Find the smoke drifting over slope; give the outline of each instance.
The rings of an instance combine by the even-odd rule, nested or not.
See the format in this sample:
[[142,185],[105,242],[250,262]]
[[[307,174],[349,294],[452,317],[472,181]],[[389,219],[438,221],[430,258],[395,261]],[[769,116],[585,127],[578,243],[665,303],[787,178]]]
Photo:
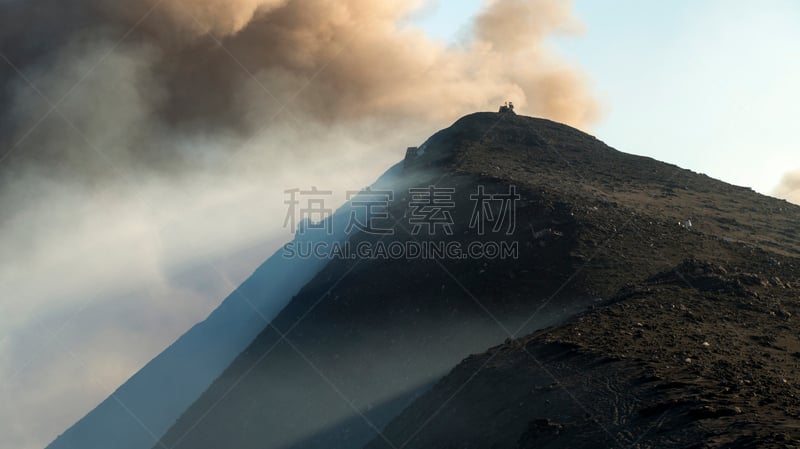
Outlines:
[[[0,0],[0,209],[0,246],[0,284],[10,301],[4,305],[0,373],[10,386],[0,417],[0,433],[11,448],[40,448],[71,424],[191,324],[200,319],[267,254],[239,255],[248,248],[274,248],[286,235],[275,236],[284,219],[283,190],[300,186],[334,190],[340,202],[346,190],[358,189],[403,155],[403,149],[467,112],[493,110],[505,100],[513,100],[521,111],[584,127],[591,123],[599,111],[580,72],[561,61],[546,45],[548,35],[578,31],[568,2],[556,0],[501,0],[490,2],[475,20],[472,38],[452,46],[434,40],[409,24],[408,17],[425,2],[354,0],[38,0]],[[98,383],[97,366],[106,367]]]
[[786,199],[786,200],[796,204],[800,204],[800,170],[786,173],[783,177],[780,183],[773,193],[778,197]]

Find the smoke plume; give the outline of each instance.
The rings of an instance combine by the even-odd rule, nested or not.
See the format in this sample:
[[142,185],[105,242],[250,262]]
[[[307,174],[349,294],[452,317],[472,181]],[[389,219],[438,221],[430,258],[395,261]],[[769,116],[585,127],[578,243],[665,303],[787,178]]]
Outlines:
[[[597,108],[579,72],[559,61],[547,47],[546,38],[556,32],[573,32],[580,27],[574,23],[568,2],[553,0],[501,0],[490,3],[475,23],[475,37],[459,46],[444,46],[403,22],[420,2],[353,0],[151,0],[132,2],[85,0],[68,4],[57,0],[42,0],[34,7],[29,2],[6,0],[2,17],[19,17],[2,34],[2,52],[49,100],[43,100],[12,67],[4,66],[1,74],[9,107],[1,111],[8,133],[7,147],[23,140],[37,142],[26,146],[41,150],[58,131],[59,123],[41,123],[46,128],[24,133],[65,94],[62,110],[87,137],[95,136],[86,114],[103,117],[103,128],[121,127],[117,114],[123,114],[126,135],[116,140],[123,143],[136,139],[136,148],[122,152],[136,160],[159,166],[190,156],[178,154],[175,142],[165,142],[163,133],[183,137],[204,133],[232,133],[249,138],[278,119],[352,126],[369,120],[371,126],[404,123],[442,123],[471,111],[493,109],[504,100],[513,99],[523,112],[586,127],[596,116]],[[46,153],[44,160],[70,153],[64,148]]]

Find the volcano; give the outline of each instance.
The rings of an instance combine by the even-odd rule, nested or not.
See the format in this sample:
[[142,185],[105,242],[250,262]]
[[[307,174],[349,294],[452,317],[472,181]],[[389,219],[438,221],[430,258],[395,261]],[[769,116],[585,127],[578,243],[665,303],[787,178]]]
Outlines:
[[[614,150],[594,137],[560,123],[508,113],[469,114],[409,151],[390,179],[373,187],[392,192],[373,229],[354,231],[346,239],[350,247],[446,248],[432,257],[368,252],[356,257],[331,257],[276,316],[262,316],[262,331],[154,444],[154,448],[395,448],[785,447],[800,436],[800,339],[796,331],[800,259],[800,207],[672,165]],[[478,199],[512,199],[513,206],[488,208],[486,228],[480,226]],[[511,248],[506,258],[486,249]],[[484,251],[460,253],[447,248],[478,248]]]
[[[164,436],[159,445],[178,448],[259,447],[334,448],[465,447],[488,448],[567,447],[684,447],[703,442],[709,445],[783,444],[796,436],[800,376],[796,375],[800,342],[791,323],[797,315],[797,301],[800,207],[661,162],[615,151],[593,137],[562,124],[506,113],[480,113],[466,116],[407,153],[386,221],[393,241],[518,242],[515,258],[380,258],[333,260],[302,290]],[[513,189],[519,195],[513,232],[481,235],[473,228],[475,192],[507,193]],[[452,193],[452,230],[432,235],[414,233],[414,192],[433,187]],[[385,237],[360,232],[350,237],[352,243],[375,242]]]

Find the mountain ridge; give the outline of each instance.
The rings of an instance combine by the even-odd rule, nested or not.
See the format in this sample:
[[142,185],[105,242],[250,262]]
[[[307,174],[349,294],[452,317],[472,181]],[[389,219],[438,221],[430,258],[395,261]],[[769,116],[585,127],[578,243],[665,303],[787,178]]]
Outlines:
[[[800,250],[800,242],[794,231],[800,216],[800,207],[645,157],[629,155],[610,148],[592,136],[554,122],[511,114],[477,113],[463,117],[406,154],[403,189],[436,186],[456,189],[455,204],[469,204],[468,192],[481,185],[493,192],[503,192],[516,184],[522,197],[514,239],[520,243],[520,258],[514,262],[473,260],[409,261],[366,260],[356,268],[334,259],[319,273],[168,432],[162,442],[169,447],[285,447],[349,416],[366,418],[358,430],[351,426],[328,434],[325,441],[304,447],[359,447],[378,436],[386,421],[371,417],[370,410],[388,395],[379,384],[405,379],[387,390],[425,393],[428,382],[445,375],[457,363],[484,343],[484,348],[540,329],[577,319],[584,312],[622,304],[626,287],[635,293],[645,280],[694,257],[721,266],[735,267],[737,272],[757,271],[762,260],[794,261]],[[409,200],[402,197],[389,210],[398,223],[398,239],[409,240]],[[456,239],[476,238],[465,228],[470,217],[461,211],[454,215]],[[532,322],[544,307],[551,313],[549,319]],[[270,352],[275,345],[283,347],[278,358]],[[371,241],[369,236],[355,235],[355,241]],[[286,429],[287,438],[274,436]],[[691,219],[692,227],[678,225]]]
[[[598,273],[581,280],[607,294],[617,288],[608,301],[567,321],[563,326],[512,340],[466,359],[384,429],[366,448],[403,447],[426,448],[457,447],[563,448],[622,447],[786,447],[800,437],[796,424],[798,416],[796,357],[799,342],[790,324],[798,313],[796,288],[800,263],[797,256],[798,207],[674,167],[672,173],[653,182],[641,180],[633,193],[622,183],[614,183],[595,193],[600,201],[582,211],[577,221],[587,223],[588,213],[606,217],[613,231],[605,242],[588,246],[581,270]],[[658,211],[662,224],[647,216],[615,217],[607,211],[631,205],[638,204],[640,214]],[[656,272],[625,260],[649,252],[651,256],[664,261],[662,271]],[[635,233],[610,260],[598,246],[614,247],[613,235]],[[487,158],[501,166],[507,158],[489,158],[495,153],[481,152],[482,158],[463,156],[464,163],[487,167]],[[681,205],[695,226],[677,226],[683,219],[667,207]],[[638,279],[622,274],[616,265],[633,266]],[[567,148],[552,152],[573,168]],[[509,165],[497,171],[512,179],[518,176]],[[596,161],[579,180],[592,179],[591,170],[601,165]],[[653,172],[643,163],[642,173]],[[650,245],[635,245],[636,238]],[[682,239],[668,237],[677,232]],[[688,197],[680,204],[675,198]]]

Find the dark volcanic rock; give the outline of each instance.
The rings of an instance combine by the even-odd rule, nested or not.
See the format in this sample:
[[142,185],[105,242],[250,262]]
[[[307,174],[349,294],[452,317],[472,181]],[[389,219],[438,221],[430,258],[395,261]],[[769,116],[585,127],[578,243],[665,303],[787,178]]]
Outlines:
[[[406,184],[397,188],[436,186],[455,189],[454,234],[450,237],[465,243],[490,239],[470,232],[471,195],[480,184],[490,192],[504,192],[514,185],[520,194],[516,229],[504,239],[520,243],[516,260],[333,260],[282,312],[164,437],[165,447],[186,448],[359,447],[372,439],[369,448],[503,448],[686,447],[699,443],[709,447],[756,447],[757,443],[786,445],[797,434],[800,339],[796,335],[797,298],[790,287],[798,284],[800,207],[648,158],[619,153],[588,134],[558,123],[511,114],[479,113],[462,118],[405,156]],[[390,213],[399,220],[396,238],[409,241],[408,198],[400,194]],[[353,242],[372,241],[378,237],[358,234]],[[554,328],[521,336],[549,324]],[[505,341],[487,352],[463,358]],[[692,228],[678,225],[690,219]]]

